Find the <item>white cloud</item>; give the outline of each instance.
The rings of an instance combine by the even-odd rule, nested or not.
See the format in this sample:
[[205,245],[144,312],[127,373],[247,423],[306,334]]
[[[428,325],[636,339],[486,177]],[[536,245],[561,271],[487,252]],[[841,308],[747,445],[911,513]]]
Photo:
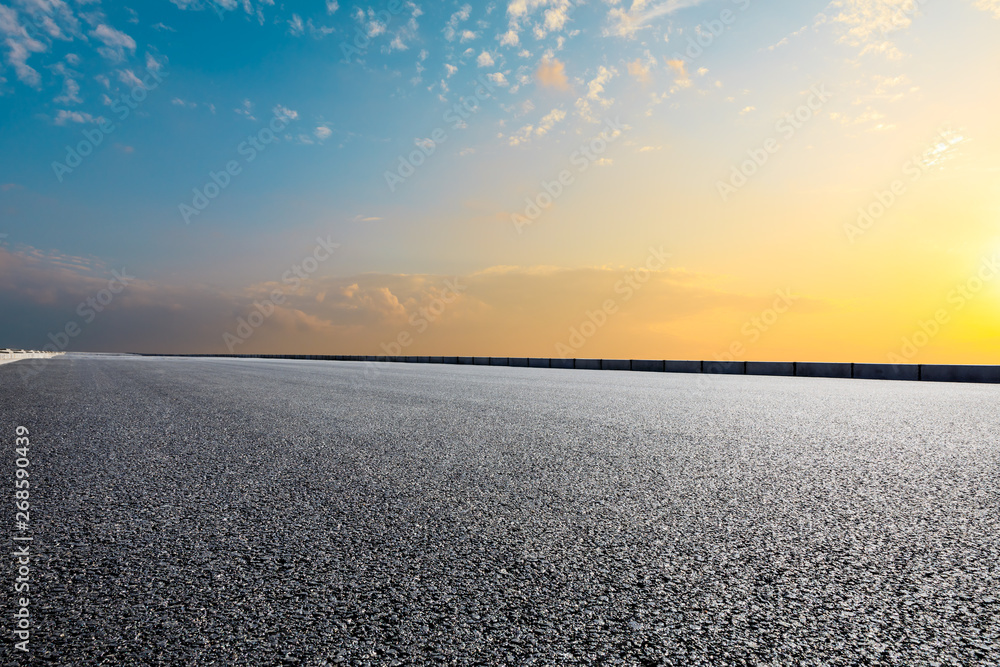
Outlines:
[[333,131],[329,127],[323,126],[319,126],[314,129],[314,136],[320,141],[324,141],[333,135]]
[[54,99],[54,102],[61,104],[80,104],[83,100],[79,97],[80,87],[78,83],[72,79],[68,78],[64,80],[64,86],[62,94]]
[[843,32],[839,41],[861,49],[861,55],[872,54],[879,54],[890,60],[898,60],[902,58],[902,54],[888,38],[890,34],[910,27],[914,16],[920,11],[919,3],[914,0],[834,0],[829,7],[840,11],[829,19],[833,25],[842,27]]
[[604,108],[611,106],[615,100],[602,97],[606,84],[617,74],[617,70],[603,66],[599,66],[597,75],[587,84],[588,91],[585,97],[579,98],[575,104],[579,116],[588,122],[595,123],[600,121],[593,109],[593,102]]
[[430,150],[434,148],[436,144],[432,139],[428,138],[414,138],[414,145],[425,149]]
[[495,63],[493,57],[488,52],[484,51],[477,57],[477,65],[480,67],[492,67]]
[[507,32],[500,36],[499,41],[502,46],[515,46],[519,45],[519,38],[518,33],[512,29],[507,31]]
[[146,68],[149,72],[154,73],[160,72],[166,60],[162,61],[157,61],[152,54],[147,53],[146,60]]
[[299,36],[303,34],[305,30],[304,24],[301,18],[298,14],[293,14],[291,19],[288,22],[289,28],[288,33],[293,36]]
[[[509,22],[508,31],[498,38],[503,46],[517,46],[520,41],[519,33],[527,23],[536,39],[543,39],[547,34],[562,30],[565,26],[569,19],[569,13],[573,5],[572,0],[511,0],[507,7],[507,15]],[[539,20],[532,22],[532,16],[538,9],[544,9]],[[619,0],[605,0],[609,3]]]
[[544,29],[547,33],[562,30],[568,20],[568,15],[571,5],[570,0],[559,0],[554,7],[547,9],[544,14]]
[[95,117],[90,114],[81,112],[65,110],[59,110],[54,120],[55,125],[65,125],[69,122],[78,123],[100,123],[103,119],[99,117]]
[[[221,15],[221,11],[235,11],[241,7],[248,16],[255,18],[260,25],[264,25],[265,21],[263,10],[265,6],[274,6],[274,0],[259,0],[255,3],[251,0],[171,0],[172,3],[181,9],[198,11],[206,9],[211,9]],[[328,1],[326,5],[329,13],[331,4],[337,5]]]
[[339,8],[339,3],[335,0],[327,0],[326,7],[327,13],[331,15],[335,13]]
[[[633,0],[631,7],[628,11],[616,6],[608,11],[609,27],[605,30],[605,34],[630,38],[652,21],[685,8],[701,4],[705,0],[668,0],[650,5],[647,0]],[[618,0],[614,0],[608,4],[618,5]]]
[[692,87],[692,82],[687,71],[685,61],[680,59],[676,59],[672,60],[668,60],[667,64],[669,68],[675,72],[675,89],[671,92],[676,92],[677,89]]
[[508,3],[507,14],[513,19],[525,16],[529,13],[529,10],[532,11],[538,6],[544,4],[545,0],[512,0]]
[[279,104],[273,108],[273,112],[276,117],[286,122],[297,119],[299,115],[297,111],[290,109]]
[[600,66],[598,69],[598,75],[588,83],[588,99],[601,102],[605,106],[610,105],[611,101],[602,99],[600,94],[604,92],[604,86],[617,74],[616,70]]
[[566,112],[558,108],[553,110],[539,121],[539,124],[534,133],[538,136],[543,136],[549,132],[555,125],[563,120],[566,116]]
[[[78,0],[74,3],[63,0],[14,0],[14,2],[0,4],[0,46],[5,64],[11,68],[22,82],[33,87],[40,87],[42,80],[38,70],[27,63],[33,54],[49,54],[53,51],[52,44],[55,40],[71,43],[77,40],[92,46],[102,57],[118,64],[136,52],[136,42],[131,36],[108,25],[100,8],[95,6],[95,0]],[[47,66],[62,77],[64,90],[58,98],[59,102],[78,103],[81,80],[78,75],[69,76],[57,69],[62,63],[51,64]],[[65,62],[73,67],[82,62],[78,55],[73,53],[65,55]],[[89,33],[81,29],[81,18],[89,27]],[[123,9],[135,18],[135,13],[127,7]]]
[[517,146],[528,142],[534,131],[534,126],[529,124],[524,126],[514,133],[508,138],[508,144],[511,146]]
[[[54,73],[63,77],[63,92],[52,101],[58,104],[80,104],[83,100],[79,97],[80,87],[74,77],[78,77],[79,74],[67,68],[65,64],[61,62],[51,68]],[[79,59],[71,53],[66,56],[66,61],[71,64],[79,64]]]
[[26,30],[19,22],[16,11],[0,4],[0,33],[6,36],[4,43],[7,48],[7,62],[15,71],[19,80],[28,85],[38,87],[41,81],[39,73],[26,63],[32,53],[42,53],[48,50],[47,46],[29,36]]
[[359,22],[369,38],[377,37],[386,31],[387,26],[376,18],[377,14],[374,9],[369,9],[367,13],[362,9],[358,8],[354,15],[355,20]]
[[444,30],[444,35],[447,41],[453,41],[458,34],[457,29],[459,24],[469,19],[471,12],[471,6],[465,3],[459,10],[452,14],[448,21]]
[[132,70],[128,69],[118,71],[118,77],[121,82],[126,85],[133,88],[139,87],[143,87],[142,81],[136,76]]
[[587,83],[587,97],[582,97],[576,101],[576,110],[580,117],[589,122],[596,123],[600,120],[594,112],[593,103],[597,104],[604,108],[610,107],[615,101],[601,96],[604,91],[604,86],[618,74],[618,70],[601,65],[597,70],[597,75]]
[[976,6],[978,9],[992,13],[994,17],[1000,19],[1000,0],[977,0]]
[[529,142],[532,137],[541,137],[546,135],[555,125],[564,120],[567,114],[564,110],[556,108],[552,110],[542,118],[539,121],[537,125],[529,124],[525,125],[508,137],[508,144],[512,146],[518,146]]
[[257,120],[253,114],[253,110],[254,104],[248,99],[244,99],[241,107],[234,109],[235,113],[239,114],[244,116],[250,120]]
[[120,62],[124,60],[126,51],[134,53],[136,46],[135,40],[128,35],[105,24],[99,24],[90,34],[105,45],[97,49],[100,54],[109,60],[116,62]]

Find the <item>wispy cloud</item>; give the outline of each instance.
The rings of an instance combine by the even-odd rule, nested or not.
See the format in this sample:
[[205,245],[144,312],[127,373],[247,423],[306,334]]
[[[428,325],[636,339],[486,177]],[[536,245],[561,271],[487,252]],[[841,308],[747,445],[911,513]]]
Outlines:
[[30,36],[24,26],[18,21],[17,11],[0,4],[0,34],[5,36],[4,42],[7,49],[7,62],[14,70],[19,80],[28,85],[35,87],[39,87],[41,79],[37,70],[27,64],[28,60],[32,53],[43,53],[49,49],[46,45]]
[[608,11],[608,27],[605,34],[628,38],[632,37],[655,19],[672,14],[680,10],[700,4],[706,0],[670,0],[658,3],[651,3],[646,0],[633,0],[632,5],[628,11],[616,6]]
[[508,137],[508,144],[512,146],[518,146],[527,143],[533,137],[543,137],[559,123],[564,120],[567,114],[564,110],[557,108],[552,110],[540,119],[537,124],[529,124],[525,125]]
[[609,68],[602,65],[598,67],[596,76],[587,83],[587,94],[576,101],[575,106],[580,117],[592,123],[600,122],[593,107],[595,104],[603,109],[613,105],[614,99],[602,97],[606,86],[619,72],[614,68]]
[[99,24],[90,34],[105,45],[98,48],[98,52],[107,59],[113,62],[122,62],[125,58],[126,52],[130,53],[135,53],[136,45],[134,39],[127,34],[105,24]]
[[257,120],[253,113],[254,104],[248,99],[244,99],[241,107],[235,108],[234,110],[238,115],[242,115],[250,120]]
[[102,118],[92,116],[91,114],[77,111],[63,110],[59,110],[53,122],[57,125],[63,126],[70,122],[75,123],[97,123],[101,122]]
[[275,116],[279,119],[286,122],[286,123],[293,120],[297,120],[299,115],[297,111],[288,108],[279,104],[274,107],[272,111]]
[[448,21],[444,30],[444,36],[447,41],[454,41],[458,36],[458,26],[463,22],[469,19],[471,12],[471,5],[465,4],[457,11],[452,14]]
[[895,32],[907,29],[911,26],[914,18],[920,11],[919,3],[914,0],[834,0],[829,7],[837,12],[829,17],[829,22],[843,31],[838,41],[860,49],[860,55],[873,54],[880,55],[890,60],[900,60],[902,55],[889,36]]
[[992,13],[994,17],[1000,19],[1000,0],[977,0],[976,5],[978,9]]
[[691,86],[692,82],[686,68],[685,60],[675,59],[673,60],[668,60],[666,64],[675,73],[675,86],[679,88],[686,88]]

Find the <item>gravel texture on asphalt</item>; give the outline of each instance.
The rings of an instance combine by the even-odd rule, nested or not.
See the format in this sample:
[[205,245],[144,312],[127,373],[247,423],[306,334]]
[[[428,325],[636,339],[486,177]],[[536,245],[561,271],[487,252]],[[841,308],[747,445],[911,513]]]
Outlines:
[[[714,665],[996,664],[1000,658],[1000,386],[732,376],[701,376],[461,366],[68,355],[38,363],[39,374],[24,380],[13,363],[0,367],[0,401],[8,490],[13,488],[15,425],[31,429],[31,523],[38,555],[32,566],[30,655],[12,650],[13,558],[5,568],[3,664],[302,665],[503,664]],[[13,526],[13,502],[5,502],[5,525]]]

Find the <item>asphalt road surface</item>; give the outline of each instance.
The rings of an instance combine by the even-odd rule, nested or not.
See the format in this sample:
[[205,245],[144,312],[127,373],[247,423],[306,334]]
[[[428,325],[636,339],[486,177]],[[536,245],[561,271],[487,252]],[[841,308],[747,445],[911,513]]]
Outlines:
[[[37,375],[22,379],[17,363],[0,366],[0,417],[6,454],[3,487],[13,490],[15,426],[30,429],[31,636],[28,654],[13,649],[14,558],[5,567],[2,663],[248,665],[534,664],[713,665],[997,664],[1000,657],[1000,390],[999,386],[792,378],[702,376],[460,366],[69,355],[39,362]],[[13,502],[4,502],[5,530],[15,536]]]

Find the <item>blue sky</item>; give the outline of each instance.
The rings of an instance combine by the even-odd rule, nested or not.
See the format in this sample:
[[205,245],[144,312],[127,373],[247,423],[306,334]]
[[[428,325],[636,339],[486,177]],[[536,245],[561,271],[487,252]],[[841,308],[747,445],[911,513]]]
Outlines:
[[[455,165],[462,150],[484,152],[483,176],[449,173],[463,191],[497,180],[492,164],[519,170],[545,166],[530,149],[505,151],[508,136],[556,111],[569,114],[559,129],[571,137],[582,129],[576,101],[609,69],[623,76],[633,55],[662,68],[661,57],[672,49],[661,42],[671,23],[637,27],[638,39],[624,39],[609,32],[634,28],[611,16],[606,5],[542,4],[519,20],[502,6],[447,3],[441,6],[406,4],[382,26],[369,12],[388,11],[389,3],[325,8],[324,3],[290,7],[268,5],[209,8],[209,3],[163,3],[133,6],[67,5],[75,20],[57,20],[62,39],[37,39],[48,48],[25,61],[34,72],[20,77],[9,61],[3,86],[4,154],[19,157],[6,162],[1,180],[22,185],[41,196],[56,192],[58,201],[23,202],[47,215],[15,217],[10,232],[33,246],[55,246],[70,254],[140,258],[152,234],[168,245],[178,230],[171,209],[235,154],[240,142],[265,124],[279,104],[297,114],[289,129],[195,223],[224,235],[287,230],[310,221],[344,223],[358,218],[399,216],[406,209],[441,206],[441,189],[421,187]],[[97,117],[114,119],[106,99],[128,94],[133,76],[144,78],[152,65],[164,80],[79,168],[57,183],[51,166]],[[441,125],[448,129],[451,141],[408,184],[389,194],[382,175],[419,140]],[[500,78],[495,97],[483,104],[465,129],[454,131],[442,119],[446,109],[476,91],[478,78]],[[544,56],[569,64],[567,84],[581,87],[578,95],[537,95],[531,80]],[[714,18],[728,5],[739,15],[742,4],[716,2],[676,12],[691,15],[688,22]],[[800,9],[769,25],[775,41],[811,16]],[[741,45],[739,34],[708,49],[699,65],[707,67]],[[518,45],[500,45],[513,24],[520,27]],[[372,35],[367,49],[353,51],[360,31]],[[740,16],[747,32],[759,29],[761,18]],[[17,16],[30,29],[32,3],[26,3]],[[158,251],[147,255],[150,265],[174,263]],[[590,100],[594,118],[606,110]],[[67,100],[67,84],[79,91]],[[564,29],[547,31],[546,20]]]
[[[32,314],[15,341],[26,346],[71,314],[77,286],[127,265],[164,312],[185,312],[208,293],[230,310],[186,347],[218,350],[218,329],[247,309],[247,298],[309,251],[318,236],[333,235],[343,251],[311,277],[310,295],[340,293],[348,320],[301,305],[287,314],[289,323],[246,345],[351,348],[393,333],[443,276],[558,276],[560,271],[615,271],[641,262],[649,246],[669,245],[684,279],[663,277],[667,285],[698,284],[680,302],[709,299],[704,321],[670,332],[671,304],[658,301],[605,342],[610,348],[642,329],[650,355],[657,339],[695,355],[706,328],[737,325],[766,296],[794,278],[831,314],[849,308],[859,328],[875,305],[837,287],[835,266],[857,261],[876,277],[878,297],[910,305],[865,354],[875,357],[922,311],[908,294],[894,293],[899,268],[884,255],[830,242],[855,209],[944,127],[956,127],[965,171],[939,175],[940,192],[925,188],[924,210],[949,210],[967,225],[972,247],[952,248],[942,286],[991,247],[993,230],[984,223],[997,201],[988,180],[996,153],[996,130],[987,110],[997,95],[982,89],[999,62],[996,39],[998,0],[965,0],[947,5],[907,0],[848,0],[762,3],[755,0],[515,0],[489,3],[171,2],[110,4],[97,1],[17,0],[0,4],[0,215],[8,271],[20,261],[49,262],[30,289],[12,279],[7,302]],[[801,107],[818,84],[833,94],[732,201],[719,201],[717,184],[770,136],[783,116]],[[536,223],[519,231],[511,219],[605,129],[609,120],[623,128]],[[507,323],[525,316],[516,304],[485,294],[463,297],[465,319],[490,316]],[[229,163],[240,171],[196,216],[182,213]],[[445,138],[411,175],[389,188],[386,175],[415,152],[428,152],[432,135]],[[578,313],[571,309],[527,347],[546,348]],[[56,165],[90,136],[101,142],[69,172]],[[156,337],[134,322],[121,339],[135,348]],[[475,111],[459,126],[447,111],[478,94]],[[99,324],[82,338],[90,347],[112,345]],[[350,289],[360,275],[372,281],[372,295]],[[553,278],[544,298],[558,300],[566,288]],[[412,282],[403,295],[387,284],[401,276]],[[142,96],[122,119],[119,99]],[[790,255],[788,247],[817,249],[810,259]],[[264,140],[248,162],[247,141]],[[911,232],[905,243],[923,253]],[[583,306],[599,297],[580,293]],[[748,263],[748,246],[761,258]]]

